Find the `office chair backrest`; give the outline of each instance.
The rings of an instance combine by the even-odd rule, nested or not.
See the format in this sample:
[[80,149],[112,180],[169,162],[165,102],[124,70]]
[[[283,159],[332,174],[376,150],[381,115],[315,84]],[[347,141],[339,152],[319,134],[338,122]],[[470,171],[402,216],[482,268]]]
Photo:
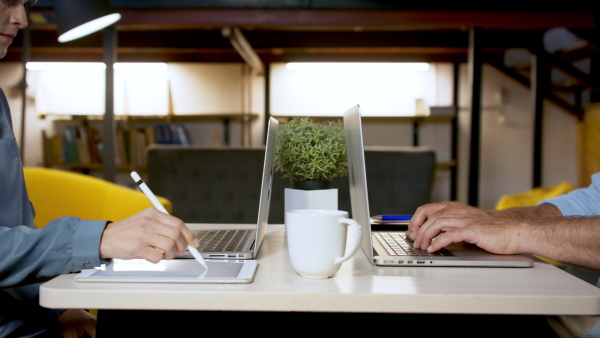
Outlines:
[[196,147],[166,146],[153,146],[148,149],[147,155],[148,165],[148,184],[155,193],[168,198],[173,204],[173,214],[185,222],[212,223],[257,223],[261,181],[264,159],[264,148],[218,148]]
[[370,215],[389,214],[413,214],[419,206],[430,202],[436,164],[436,155],[431,149],[416,147],[397,147],[385,148],[365,148],[365,161],[370,211]]

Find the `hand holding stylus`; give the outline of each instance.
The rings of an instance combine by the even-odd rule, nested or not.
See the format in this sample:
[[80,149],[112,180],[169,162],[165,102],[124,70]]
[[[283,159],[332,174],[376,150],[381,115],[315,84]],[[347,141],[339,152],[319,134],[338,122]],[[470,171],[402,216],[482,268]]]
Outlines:
[[[141,178],[134,170],[131,174],[132,179],[136,182],[142,191],[151,202],[155,208],[163,213],[168,215],[167,211],[164,207]],[[207,269],[209,268],[201,255],[195,247],[188,245],[187,247],[188,251],[192,254],[197,261]],[[160,251],[163,251],[158,248],[154,248]]]
[[123,220],[107,224],[102,233],[99,254],[102,259],[144,259],[157,264],[161,259],[171,259],[184,254],[189,244],[197,245],[197,240],[184,222],[177,218],[166,214],[153,207],[150,207]]

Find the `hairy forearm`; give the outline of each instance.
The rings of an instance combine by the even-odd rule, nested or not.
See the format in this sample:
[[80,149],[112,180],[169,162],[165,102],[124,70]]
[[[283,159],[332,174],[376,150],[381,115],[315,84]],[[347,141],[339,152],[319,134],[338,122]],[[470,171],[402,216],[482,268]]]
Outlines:
[[560,262],[576,265],[590,269],[600,270],[600,217],[587,217],[575,218],[555,217],[541,220],[531,221],[524,222],[521,236],[519,236],[520,245],[520,251],[534,254]]
[[485,213],[492,217],[498,218],[511,219],[538,219],[545,218],[558,217],[562,216],[561,212],[554,205],[550,204],[542,204],[538,206],[524,207],[518,207],[500,210],[485,210]]

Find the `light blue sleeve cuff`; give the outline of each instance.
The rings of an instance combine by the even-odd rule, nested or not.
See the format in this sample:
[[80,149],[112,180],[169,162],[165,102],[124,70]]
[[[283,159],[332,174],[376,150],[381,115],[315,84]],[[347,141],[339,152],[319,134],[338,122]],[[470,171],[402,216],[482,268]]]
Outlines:
[[566,194],[553,198],[543,200],[538,203],[538,205],[546,203],[553,204],[559,209],[563,216],[596,216],[600,215],[600,173],[592,174],[592,182],[589,187],[577,189]]
[[74,238],[71,257],[72,257],[72,267],[71,271],[76,271],[93,268],[105,263],[107,262],[100,259],[100,243],[103,232],[108,222],[109,221],[98,221],[82,220],[77,229]]

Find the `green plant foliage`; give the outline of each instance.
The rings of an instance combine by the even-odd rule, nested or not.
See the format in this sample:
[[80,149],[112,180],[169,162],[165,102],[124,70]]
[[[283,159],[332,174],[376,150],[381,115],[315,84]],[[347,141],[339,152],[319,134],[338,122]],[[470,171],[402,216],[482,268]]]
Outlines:
[[275,166],[276,170],[282,173],[282,177],[297,181],[332,181],[334,178],[347,175],[347,162],[344,130],[342,121],[318,123],[307,117],[295,118],[281,126],[278,133],[276,148]]

